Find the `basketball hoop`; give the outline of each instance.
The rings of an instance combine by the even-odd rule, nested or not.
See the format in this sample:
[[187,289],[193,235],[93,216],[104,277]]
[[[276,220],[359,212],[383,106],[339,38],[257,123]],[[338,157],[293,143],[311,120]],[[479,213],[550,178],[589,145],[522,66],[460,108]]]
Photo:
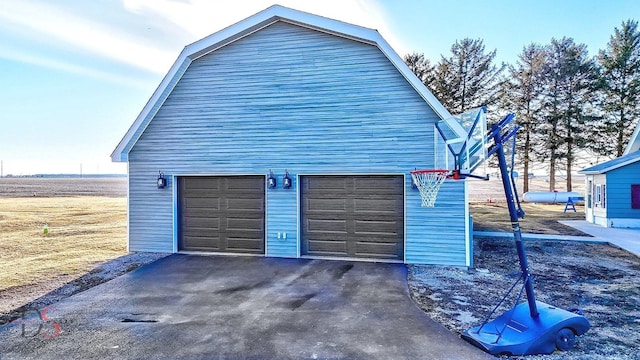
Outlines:
[[421,207],[434,207],[438,192],[442,184],[449,175],[449,170],[415,170],[410,172],[414,183],[417,187],[420,193],[422,200]]

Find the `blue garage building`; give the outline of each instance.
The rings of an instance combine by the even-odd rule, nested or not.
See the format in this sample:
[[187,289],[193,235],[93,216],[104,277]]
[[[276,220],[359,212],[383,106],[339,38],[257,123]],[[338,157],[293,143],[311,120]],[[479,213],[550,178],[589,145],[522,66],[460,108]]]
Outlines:
[[[273,6],[186,47],[111,156],[114,161],[128,162],[128,242],[130,251],[140,251],[254,254],[273,257],[347,259],[470,266],[472,257],[466,181],[446,180],[434,208],[422,208],[419,192],[411,187],[410,171],[416,167],[428,169],[435,167],[434,122],[451,116],[402,61],[377,31],[278,6]],[[156,185],[160,172],[167,185],[159,189]]]

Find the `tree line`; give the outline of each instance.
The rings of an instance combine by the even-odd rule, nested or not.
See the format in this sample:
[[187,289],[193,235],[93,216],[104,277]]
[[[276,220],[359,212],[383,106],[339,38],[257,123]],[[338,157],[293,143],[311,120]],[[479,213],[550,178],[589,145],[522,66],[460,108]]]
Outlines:
[[502,112],[514,112],[517,116],[516,121],[521,127],[518,136],[516,155],[524,177],[524,192],[528,191],[529,173],[534,164],[547,164],[549,171],[549,190],[556,189],[555,178],[558,171],[566,171],[566,190],[571,191],[571,174],[574,169],[577,153],[582,151],[594,156],[620,157],[640,117],[640,34],[637,20],[627,20],[615,28],[605,48],[590,57],[586,45],[577,43],[570,37],[554,38],[546,45],[532,43],[524,47],[514,64],[495,64],[496,50],[487,51],[482,39],[465,38],[454,43],[448,56],[443,56],[434,64],[421,53],[411,53],[404,56],[405,63],[450,112],[456,114],[482,106],[489,108],[489,122],[497,120]]

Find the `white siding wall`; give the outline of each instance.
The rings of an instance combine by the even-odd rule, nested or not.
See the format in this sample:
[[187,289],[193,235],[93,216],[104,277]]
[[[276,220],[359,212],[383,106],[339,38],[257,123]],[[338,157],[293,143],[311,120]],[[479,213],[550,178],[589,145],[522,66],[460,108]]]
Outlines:
[[592,201],[593,205],[592,210],[594,223],[603,226],[607,226],[607,212],[608,204],[609,200],[601,193],[601,199],[603,195],[605,198],[605,207],[603,207],[601,202],[599,203],[597,199],[597,187],[599,186],[602,192],[602,185],[606,185],[606,174],[599,174],[593,176],[593,184],[594,188],[592,190],[593,194],[592,195],[593,199]]

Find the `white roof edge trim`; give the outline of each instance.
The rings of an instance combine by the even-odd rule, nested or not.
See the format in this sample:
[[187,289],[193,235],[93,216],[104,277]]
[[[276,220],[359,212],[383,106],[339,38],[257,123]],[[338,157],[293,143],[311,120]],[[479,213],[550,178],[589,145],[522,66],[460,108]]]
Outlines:
[[168,89],[171,84],[176,85],[192,61],[213,51],[238,40],[275,22],[281,21],[361,42],[375,46],[379,49],[441,119],[447,118],[452,116],[437,99],[411,71],[401,58],[376,30],[288,8],[278,5],[272,6],[206,37],[186,46],[176,60],[134,122],[111,155],[112,161],[117,162],[128,162],[128,153],[138,140],[155,114],[151,113],[156,105],[161,104],[155,110],[159,109],[172,89]]
[[640,157],[636,157],[638,158],[633,158],[623,162],[616,164],[610,166],[599,170],[586,171],[582,170],[577,172],[580,173],[589,175],[598,174],[603,174],[610,171],[623,167],[627,165],[635,163],[639,161],[640,161]]
[[[198,53],[192,60],[196,59],[254,33],[279,21],[342,37],[372,45],[376,44],[370,38],[373,33],[377,33],[376,30],[355,25],[284,7],[278,5],[274,5],[252,16],[208,36],[187,46],[184,48],[194,54]],[[200,54],[203,50],[207,50]]]
[[164,90],[168,88],[171,82],[177,74],[179,70],[185,62],[190,63],[184,49],[179,56],[147,102],[138,116],[114,150],[111,155],[112,162],[128,162],[128,151],[125,152],[126,147],[131,141],[133,137],[137,132],[140,127],[144,125],[145,129],[148,124],[143,124],[144,121],[151,112],[156,103],[160,102],[164,103],[167,98],[161,99]]
[[[370,45],[376,45],[375,42],[346,34],[312,26],[308,24],[301,23],[284,18],[271,18],[270,21],[264,23],[252,29],[248,29],[244,33],[228,38],[213,45],[205,51],[196,51],[191,58],[192,61],[196,60],[235,42],[253,34],[277,22],[283,22],[321,32],[336,36],[337,36],[364,43]],[[375,32],[375,30],[371,30],[369,31]]]
[[218,50],[223,47],[224,47],[244,38],[253,34],[271,25],[280,20],[274,19],[273,21],[256,28],[241,35],[226,39],[227,41],[222,41],[213,45],[205,51],[199,51],[193,54],[192,61],[198,59]]
[[629,154],[630,153],[634,151],[640,151],[640,121],[639,121],[636,126],[635,130],[630,138],[628,143],[623,153],[623,155]]

